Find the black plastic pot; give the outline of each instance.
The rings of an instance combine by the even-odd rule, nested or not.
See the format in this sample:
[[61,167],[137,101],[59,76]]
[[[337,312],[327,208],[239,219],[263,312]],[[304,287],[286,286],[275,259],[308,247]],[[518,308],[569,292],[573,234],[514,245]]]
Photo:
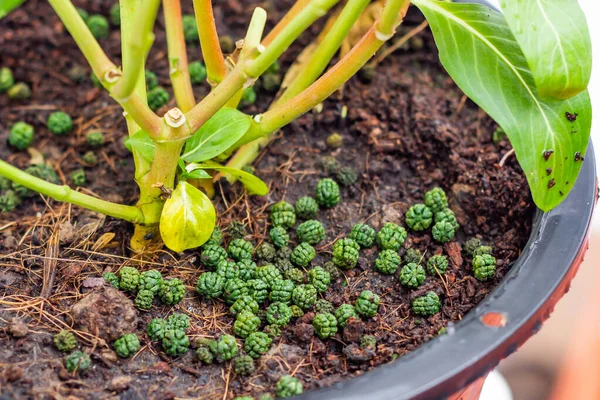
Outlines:
[[571,193],[558,207],[547,213],[538,212],[535,217],[531,236],[521,255],[499,286],[446,334],[432,340],[413,352],[388,365],[381,366],[359,377],[348,379],[329,388],[306,393],[298,398],[316,400],[417,399],[442,399],[454,394],[485,375],[541,328],[542,324],[549,316],[558,300],[567,292],[587,249],[593,210],[598,196],[594,151],[590,141],[582,170]]

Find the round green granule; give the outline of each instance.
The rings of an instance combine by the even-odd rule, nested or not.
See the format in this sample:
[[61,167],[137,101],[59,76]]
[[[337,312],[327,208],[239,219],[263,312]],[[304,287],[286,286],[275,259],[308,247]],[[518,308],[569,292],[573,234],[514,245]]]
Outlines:
[[243,295],[238,298],[230,308],[230,312],[235,315],[239,314],[246,311],[250,312],[254,314],[258,313],[259,305],[253,297],[249,295]]
[[103,277],[105,281],[114,287],[118,289],[119,287],[119,278],[114,273],[110,272],[107,272],[103,274]]
[[287,304],[275,302],[270,305],[267,309],[266,318],[268,323],[276,325],[283,326],[287,325],[290,321],[292,317],[292,310]]
[[61,111],[57,111],[50,114],[47,121],[47,125],[49,129],[53,134],[58,135],[63,135],[71,131],[73,126],[71,117],[66,113]]
[[9,133],[8,139],[8,143],[15,148],[19,150],[25,150],[30,146],[33,141],[34,135],[34,130],[33,126],[21,121],[19,121],[12,126]]
[[243,239],[248,233],[246,226],[243,222],[237,221],[233,221],[227,226],[226,230],[232,240],[235,239]]
[[86,372],[91,365],[91,360],[88,354],[78,350],[72,351],[72,353],[65,357],[64,362],[67,371],[72,373],[76,371],[81,372]]
[[11,88],[14,84],[15,83],[13,74],[11,70],[7,67],[4,67],[0,69],[0,93],[6,91]]
[[359,223],[354,225],[348,237],[348,238],[352,239],[358,243],[361,248],[368,248],[374,245],[376,232],[372,227],[366,224]]
[[292,300],[294,304],[298,306],[304,310],[310,309],[315,303],[317,299],[317,292],[316,288],[312,285],[308,284],[303,284],[295,287],[292,293]]
[[268,352],[272,342],[272,340],[266,333],[260,332],[254,332],[247,337],[244,344],[244,349],[248,355],[255,359]]
[[236,357],[232,361],[233,369],[236,375],[243,376],[248,376],[252,374],[255,370],[254,361],[251,356],[245,355],[241,355]]
[[425,271],[422,266],[414,263],[409,263],[402,268],[399,277],[401,284],[413,289],[419,287],[424,281],[426,276]]
[[334,306],[328,301],[324,299],[318,299],[313,307],[314,311],[317,313],[334,313]]
[[163,338],[167,329],[167,323],[164,319],[160,318],[153,318],[147,326],[146,331],[151,341],[162,341]]
[[268,294],[269,286],[266,282],[261,279],[252,279],[247,281],[246,282],[246,293],[243,293],[249,295],[254,298],[259,305],[264,303],[266,301]]
[[177,356],[182,355],[186,353],[188,349],[190,344],[189,339],[184,330],[180,329],[168,329],[165,333],[164,337],[162,340],[162,346],[165,352],[169,355],[173,356]]
[[[275,262],[275,266],[279,269],[278,270],[284,273],[284,275],[293,269],[297,269],[292,263],[289,259],[283,258],[276,258]],[[287,279],[293,279],[291,278],[286,276]]]
[[292,318],[299,318],[303,316],[304,315],[304,311],[299,307],[295,305],[291,305],[290,308],[292,312]]
[[300,242],[305,242],[311,245],[315,245],[316,244],[325,238],[325,229],[320,221],[314,220],[309,220],[300,224],[296,229],[296,233],[297,237]]
[[328,261],[323,264],[322,268],[328,272],[329,272],[331,279],[334,280],[341,276],[341,272],[339,268],[332,262],[334,261]]
[[62,330],[54,336],[54,343],[58,350],[63,352],[67,352],[75,349],[77,345],[77,341],[73,333],[67,330]]
[[303,393],[303,386],[299,379],[289,375],[283,375],[278,381],[276,385],[276,396],[279,398],[285,398],[295,396]]
[[222,295],[225,282],[225,278],[224,278],[215,272],[206,272],[201,274],[197,282],[196,288],[196,292],[205,298],[210,299],[219,297]]
[[364,290],[366,291],[362,291],[356,301],[355,306],[356,311],[358,314],[369,318],[375,316],[377,313],[380,302],[380,297],[376,294],[368,290]]
[[352,167],[343,167],[339,169],[336,175],[337,181],[343,186],[351,186],[357,182],[358,176],[358,172]]
[[103,15],[95,14],[88,17],[86,23],[89,29],[93,36],[97,39],[102,39],[108,37],[109,31],[109,24],[107,19]]
[[427,273],[430,275],[437,276],[439,272],[442,276],[446,272],[448,265],[448,260],[446,256],[442,255],[435,255],[430,257],[427,263]]
[[255,315],[251,312],[247,311],[244,311],[238,314],[233,326],[233,331],[236,336],[243,339],[248,337],[252,333],[257,331],[259,326],[261,322],[260,318]]
[[162,87],[158,86],[149,90],[147,93],[147,102],[149,107],[154,111],[156,111],[168,103],[170,99],[170,95],[168,91],[167,91]]
[[487,254],[488,255],[492,255],[493,250],[491,246],[487,246],[481,245],[483,246],[479,246],[473,253],[473,257]]
[[218,226],[215,226],[211,235],[211,236],[208,240],[203,246],[204,247],[208,245],[209,244],[213,244],[220,245],[223,241],[223,234],[221,230]]
[[338,326],[336,317],[332,314],[328,313],[319,313],[315,315],[313,321],[313,325],[315,333],[319,338],[323,339],[327,339],[332,337],[336,334],[338,329],[337,324]]
[[338,307],[334,314],[339,326],[345,328],[347,323],[350,318],[358,318],[358,313],[357,315],[356,310],[352,304],[343,304]]
[[448,242],[454,238],[455,232],[453,225],[449,222],[438,222],[433,226],[432,231],[432,235],[435,241],[442,243]]
[[153,72],[149,70],[145,70],[145,79],[146,85],[148,90],[152,90],[158,86],[158,79],[157,75]]
[[242,96],[240,102],[240,106],[248,106],[254,104],[257,98],[257,95],[255,90],[254,87],[250,86],[243,90]]
[[97,161],[97,156],[91,151],[87,151],[82,157],[82,161],[87,164],[92,165],[96,164],[98,160]]
[[422,204],[415,204],[409,208],[405,215],[405,222],[409,228],[415,231],[423,231],[429,228],[433,220],[433,213],[426,205]]
[[201,264],[211,269],[214,269],[218,266],[220,261],[227,258],[227,251],[218,244],[208,244],[203,247],[202,252],[200,259]]
[[394,274],[400,266],[401,259],[397,252],[392,250],[382,250],[375,262],[374,270],[383,274],[390,275]]
[[14,85],[7,91],[7,95],[9,99],[18,100],[25,100],[30,98],[32,94],[31,87],[30,89],[29,85],[23,82],[19,82]]
[[475,277],[480,281],[485,281],[493,277],[495,273],[496,265],[496,258],[488,254],[474,256],[472,263],[472,267]]
[[175,329],[180,329],[185,331],[190,328],[190,318],[188,315],[179,313],[173,313],[168,317],[166,321],[168,330]]
[[185,42],[189,44],[194,44],[199,42],[198,30],[197,23],[196,19],[194,15],[187,14],[182,16],[182,21],[183,33]]
[[331,208],[335,206],[339,203],[340,199],[340,188],[336,182],[329,178],[326,178],[319,181],[315,190],[315,199],[318,204],[322,207],[327,208]]
[[275,247],[279,249],[288,246],[289,242],[289,236],[286,231],[285,228],[276,226],[270,230],[269,235],[272,242]]
[[89,146],[93,148],[97,148],[101,147],[104,143],[104,136],[103,132],[99,131],[91,131],[86,134],[86,142]]
[[0,212],[4,212],[8,213],[13,211],[20,203],[21,201],[19,197],[15,192],[11,190],[7,190],[0,195]]
[[[237,299],[243,295],[249,294],[249,290],[246,282],[238,278],[227,280],[224,286],[223,293],[224,299],[226,303],[232,305]],[[260,303],[259,299],[254,296],[256,300]]]
[[251,396],[239,396],[233,399],[234,400],[253,400],[255,399]]
[[360,247],[357,242],[352,239],[348,238],[343,238],[335,242],[333,246],[333,263],[340,268],[347,270],[356,267],[359,257],[359,253]]
[[271,264],[267,264],[267,265],[256,268],[256,278],[260,279],[267,283],[270,288],[278,281],[282,279],[281,273],[277,267]]
[[463,247],[463,249],[467,255],[468,255],[472,257],[476,249],[483,245],[482,241],[478,238],[474,237],[466,241]]
[[448,207],[448,201],[446,195],[442,189],[437,187],[425,193],[424,201],[425,205],[430,208],[433,213],[436,213]]
[[149,311],[152,307],[155,294],[151,290],[140,289],[137,293],[134,303],[136,307],[140,310],[145,311]]
[[271,288],[271,291],[269,295],[269,299],[273,302],[283,303],[287,304],[291,301],[293,292],[296,286],[291,280],[279,280],[274,283]]
[[76,186],[80,187],[85,186],[87,181],[86,178],[86,174],[84,169],[78,169],[71,172],[71,180],[73,185]]
[[237,343],[235,337],[231,335],[226,334],[219,337],[219,339],[210,343],[209,347],[212,353],[217,359],[220,362],[227,361],[235,357],[238,353],[238,348]]
[[416,298],[412,300],[412,310],[416,315],[429,316],[436,314],[440,309],[440,300],[436,293],[429,291],[426,295]]
[[291,268],[287,270],[284,273],[285,278],[290,280],[298,284],[304,283],[305,279],[305,275],[303,271],[297,268]]
[[194,61],[188,65],[188,69],[190,77],[191,84],[202,84],[207,77],[207,71],[205,65],[199,61]]
[[274,93],[278,91],[281,85],[282,79],[280,75],[273,73],[265,73],[260,77],[261,87],[265,92]]
[[[36,164],[30,166],[25,169],[25,172],[51,183],[58,183],[58,177],[52,168],[52,167],[46,164]],[[20,198],[33,197],[35,194],[35,192],[15,182],[13,182],[12,186],[13,190]]]
[[154,270],[150,270],[142,272],[140,276],[139,287],[140,290],[148,290],[155,294],[159,293],[162,283],[162,277],[161,273],[157,270],[153,269]]
[[323,171],[329,174],[337,173],[339,171],[340,167],[339,162],[332,156],[324,156],[319,160],[319,164]]
[[114,347],[115,351],[119,357],[126,358],[133,356],[140,348],[139,338],[134,334],[130,333],[131,334],[126,334],[121,337],[114,342]]
[[407,232],[403,227],[399,226],[394,223],[388,222],[379,231],[376,236],[376,241],[381,250],[393,250],[398,251],[404,243],[407,237]]
[[120,4],[117,2],[110,7],[109,11],[110,21],[113,25],[118,26],[120,26]]
[[416,249],[411,248],[406,250],[404,257],[403,256],[404,263],[408,264],[410,263],[421,264],[423,258],[421,252],[417,249]]
[[272,224],[276,227],[280,227],[288,229],[294,226],[296,221],[296,216],[295,209],[293,205],[285,201],[281,201],[271,206],[270,213],[270,219]]
[[236,261],[239,261],[243,259],[252,259],[252,255],[254,250],[253,244],[241,238],[239,239],[234,239],[229,243],[228,250],[229,255]]
[[137,290],[139,285],[140,279],[140,273],[136,268],[132,267],[124,266],[118,271],[119,279],[119,286],[121,290],[133,292]]
[[434,219],[436,223],[443,222],[449,222],[453,227],[455,231],[459,229],[459,225],[457,221],[456,217],[454,213],[451,209],[447,208],[444,209],[436,213]]
[[169,305],[173,305],[179,303],[183,298],[185,294],[185,287],[183,283],[177,278],[163,280],[161,288],[158,294],[160,299],[162,303]]
[[308,271],[307,275],[309,283],[313,285],[319,293],[323,293],[327,291],[331,282],[331,278],[329,273],[319,266],[316,266]]
[[291,258],[292,250],[292,249],[287,246],[284,246],[279,249],[276,254],[276,261],[279,260],[288,260]]
[[307,243],[302,243],[295,247],[290,257],[291,262],[295,265],[301,267],[307,267],[314,258],[315,258],[316,254],[314,247]]
[[266,333],[270,338],[274,339],[280,337],[282,333],[282,327],[278,325],[272,324],[268,325],[266,325],[262,332]]
[[205,346],[201,346],[196,349],[196,354],[195,352],[196,359],[205,364],[212,364],[213,362],[214,357],[209,347]]
[[297,200],[295,204],[295,212],[297,217],[308,220],[314,218],[318,215],[319,207],[316,201],[313,197],[308,196],[304,196]]
[[371,349],[375,349],[376,347],[377,339],[375,336],[371,335],[362,335],[360,338],[360,347],[362,348]]
[[237,278],[239,277],[240,273],[239,269],[236,263],[232,261],[229,261],[225,259],[221,259],[219,263],[215,272],[226,280]]
[[255,254],[257,259],[268,263],[272,263],[275,259],[276,251],[275,247],[271,244],[267,242],[262,242],[257,248]]

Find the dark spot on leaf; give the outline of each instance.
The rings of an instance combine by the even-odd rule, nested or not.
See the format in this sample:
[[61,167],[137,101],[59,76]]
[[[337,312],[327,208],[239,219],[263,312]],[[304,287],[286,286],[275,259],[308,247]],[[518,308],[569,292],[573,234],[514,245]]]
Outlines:
[[547,161],[554,152],[555,151],[551,149],[543,151],[543,156],[546,161]]
[[565,112],[565,118],[571,122],[572,122],[576,121],[578,114],[579,113],[575,113]]
[[582,157],[580,152],[576,152],[574,156],[574,158],[575,162],[582,161],[584,160],[584,157]]
[[552,172],[554,170],[550,167],[549,166],[546,170],[547,175],[550,175]]
[[552,179],[548,182],[548,187],[549,189],[553,187],[554,185],[555,187],[555,181],[556,180]]
[[561,191],[559,191],[560,196],[564,196],[564,193]]
[[579,131],[575,129],[573,130],[569,133],[574,134],[578,132]]

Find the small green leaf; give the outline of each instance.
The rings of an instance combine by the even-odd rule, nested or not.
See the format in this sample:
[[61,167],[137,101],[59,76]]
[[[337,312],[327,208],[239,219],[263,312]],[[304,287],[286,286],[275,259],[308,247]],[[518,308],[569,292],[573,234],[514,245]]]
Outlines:
[[24,3],[24,0],[3,0],[1,1],[0,2],[0,19],[4,17],[9,13]]
[[191,163],[186,166],[186,170],[189,172],[199,169],[210,169],[224,172],[235,176],[243,184],[250,194],[253,194],[261,196],[268,194],[268,187],[265,182],[256,176],[236,168],[226,167],[215,163],[203,164]]
[[186,174],[185,177],[188,179],[212,179],[211,175],[206,172],[206,171],[199,169],[198,169]]
[[134,148],[142,158],[151,163],[154,158],[155,148],[155,143],[145,131],[141,130],[132,135],[128,137],[125,141],[125,145],[131,152]]
[[429,21],[439,52],[442,64],[462,91],[497,121],[507,134],[516,153],[517,158],[527,178],[535,202],[542,210],[547,211],[555,207],[565,198],[572,188],[578,175],[587,146],[591,125],[591,105],[587,90],[565,101],[548,101],[540,98],[526,60],[518,44],[501,14],[482,5],[452,3],[427,0],[413,0]]
[[199,162],[211,159],[217,156],[225,151],[235,144],[246,132],[250,126],[251,122],[251,117],[235,109],[227,108],[223,108],[216,112],[186,143],[184,152],[181,158],[188,162]]
[[579,5],[577,0],[501,0],[500,5],[507,22],[526,58],[541,98],[567,99],[581,92],[587,88],[592,70],[592,50],[590,37],[585,16]]
[[160,233],[163,241],[168,248],[174,251],[179,252],[189,249],[196,248],[203,244],[211,237],[216,221],[216,213],[213,205],[208,197],[202,192],[185,181],[180,181],[167,200],[164,205],[160,220]]

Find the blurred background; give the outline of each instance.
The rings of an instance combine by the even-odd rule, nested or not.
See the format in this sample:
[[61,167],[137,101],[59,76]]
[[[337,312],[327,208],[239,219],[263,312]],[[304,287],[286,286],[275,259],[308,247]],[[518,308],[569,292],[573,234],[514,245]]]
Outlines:
[[[497,372],[488,379],[481,396],[481,400],[546,400],[600,400],[600,312],[600,291],[598,287],[600,283],[600,213],[596,210],[589,245],[589,249],[570,290],[558,304],[549,320],[545,323],[542,329],[515,353],[501,363]],[[591,83],[589,89],[596,115],[592,125],[592,138],[597,155],[600,150],[600,121],[598,114],[600,107],[600,27],[592,17],[600,15],[600,5],[598,0],[578,0],[586,15],[593,43],[593,70]],[[499,0],[491,0],[497,4]]]

